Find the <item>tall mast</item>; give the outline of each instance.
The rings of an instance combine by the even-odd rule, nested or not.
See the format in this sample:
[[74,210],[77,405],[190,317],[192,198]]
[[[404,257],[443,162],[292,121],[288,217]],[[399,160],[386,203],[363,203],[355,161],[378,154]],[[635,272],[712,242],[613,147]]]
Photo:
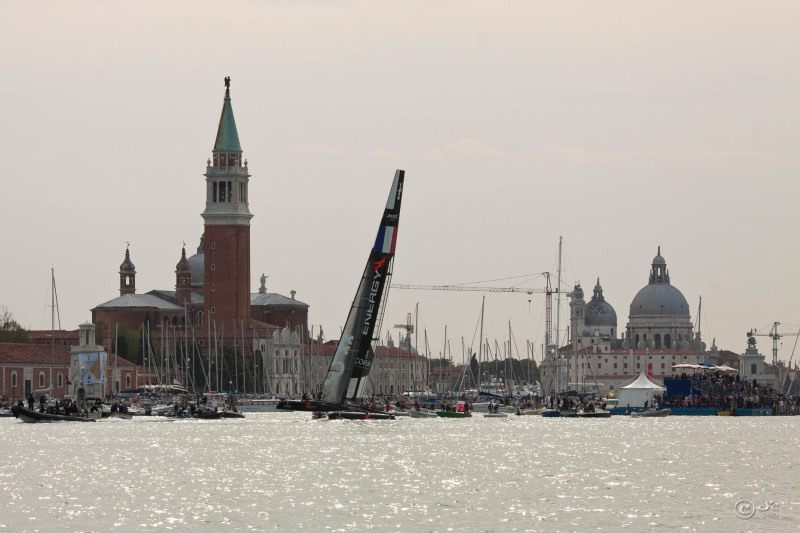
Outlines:
[[559,359],[560,332],[560,308],[561,290],[560,292],[561,284],[561,269],[562,247],[563,236],[559,236],[558,268],[557,275],[557,291],[556,323],[555,342],[555,358]]
[[484,313],[485,299],[485,294],[482,298],[481,317],[480,329],[479,348],[479,352],[477,361],[478,363],[478,367],[477,386],[478,394],[480,394],[480,367],[482,350],[483,338]]
[[53,380],[53,376],[55,360],[55,337],[54,333],[55,311],[55,290],[54,269],[51,267],[51,340],[52,360],[50,370],[50,380],[49,382],[50,386],[53,390],[53,395],[55,398],[55,389]]
[[702,300],[702,296],[699,296],[698,314],[697,323],[697,334],[698,350],[702,350],[701,339],[701,318]]

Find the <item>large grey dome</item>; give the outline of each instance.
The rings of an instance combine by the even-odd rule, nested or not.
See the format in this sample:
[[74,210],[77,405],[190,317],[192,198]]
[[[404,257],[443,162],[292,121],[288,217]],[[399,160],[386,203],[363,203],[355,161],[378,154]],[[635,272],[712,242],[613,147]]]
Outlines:
[[641,289],[634,298],[630,307],[630,317],[645,316],[670,316],[689,317],[690,313],[688,303],[680,291],[670,284],[670,279],[665,259],[660,255],[660,246],[658,253],[653,261],[648,285]]
[[643,316],[690,316],[689,306],[685,298],[679,290],[670,284],[654,284],[646,286],[639,291],[632,301],[630,308],[630,317]]
[[598,278],[591,301],[585,306],[585,322],[586,326],[606,326],[617,327],[617,316],[615,310],[609,303],[605,301],[600,283]]
[[200,244],[197,249],[197,254],[194,255],[188,258],[189,266],[191,270],[191,283],[192,287],[203,287],[204,283],[204,236],[201,236]]

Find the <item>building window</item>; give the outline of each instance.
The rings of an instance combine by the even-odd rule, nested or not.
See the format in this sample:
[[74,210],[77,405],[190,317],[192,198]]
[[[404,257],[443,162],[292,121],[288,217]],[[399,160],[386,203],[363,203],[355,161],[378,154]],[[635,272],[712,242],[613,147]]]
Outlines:
[[664,337],[664,347],[667,349],[671,349],[671,335],[669,334],[665,334]]
[[127,374],[126,377],[126,388],[130,389],[131,387],[131,378],[130,374]]
[[215,307],[211,307],[210,309],[210,313],[213,313],[211,314],[215,313]]
[[211,250],[215,250],[216,249],[216,245],[215,242],[212,242],[211,245]]
[[613,366],[614,369],[617,369],[617,363],[614,363]]
[[58,376],[57,381],[58,379],[58,387],[63,387],[63,374],[59,373]]
[[45,377],[44,372],[40,372],[39,377],[39,387],[42,388],[44,387],[45,383]]
[[212,284],[211,287],[211,291],[214,292],[215,292],[215,284]]
[[659,334],[655,334],[654,341],[655,339],[655,349],[661,349],[661,335]]
[[199,347],[200,346],[204,346],[204,340],[198,340]]
[[233,182],[229,181],[227,183],[227,201],[229,204],[232,200],[232,183]]
[[12,372],[11,377],[11,387],[13,388],[17,387],[17,374],[16,372]]
[[[755,375],[756,373],[757,375],[757,365],[755,364],[751,364],[751,374]],[[11,385],[14,386],[16,385]]]
[[217,201],[217,182],[213,182],[213,202],[216,203]]
[[665,368],[665,363],[661,363],[661,369],[664,370]]
[[215,264],[212,263],[211,266],[211,270],[214,271],[215,271]]
[[624,363],[623,368],[626,369],[627,369],[628,365],[628,363]]
[[220,182],[219,193],[219,202],[222,203],[227,203],[226,196],[225,182]]

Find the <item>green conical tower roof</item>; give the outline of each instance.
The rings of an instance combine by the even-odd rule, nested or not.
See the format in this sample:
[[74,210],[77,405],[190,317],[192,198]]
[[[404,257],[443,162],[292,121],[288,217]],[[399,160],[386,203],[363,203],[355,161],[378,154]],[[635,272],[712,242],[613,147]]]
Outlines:
[[230,93],[230,78],[226,76],[225,81],[226,89],[224,102],[217,133],[213,152],[242,152],[231,104]]

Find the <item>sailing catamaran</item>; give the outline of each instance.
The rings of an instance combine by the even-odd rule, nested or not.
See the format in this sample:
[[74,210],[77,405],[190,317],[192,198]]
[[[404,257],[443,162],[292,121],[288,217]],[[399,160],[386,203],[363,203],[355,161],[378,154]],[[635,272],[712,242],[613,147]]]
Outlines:
[[276,409],[327,412],[329,418],[382,419],[394,417],[388,414],[357,405],[356,401],[360,399],[375,356],[373,345],[377,340],[374,334],[377,325],[382,318],[385,307],[386,292],[392,272],[404,180],[404,170],[397,170],[395,174],[375,243],[372,248],[345,325],[318,397],[312,400],[283,400],[278,405]]

